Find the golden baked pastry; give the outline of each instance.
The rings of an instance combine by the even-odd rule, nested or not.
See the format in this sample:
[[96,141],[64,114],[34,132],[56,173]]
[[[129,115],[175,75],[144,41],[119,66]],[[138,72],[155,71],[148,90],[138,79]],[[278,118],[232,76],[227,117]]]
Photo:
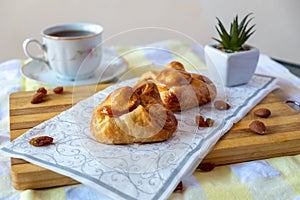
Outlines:
[[153,81],[157,86],[160,93],[161,98],[165,106],[166,107],[173,111],[180,111],[191,108],[196,106],[205,104],[211,101],[215,98],[217,93],[216,88],[212,81],[206,77],[202,75],[187,72],[182,64],[175,61],[170,63],[164,68],[160,71],[149,71],[143,74],[139,80],[138,84],[145,81]]
[[93,134],[99,142],[106,144],[121,144],[144,143],[149,143],[163,141],[171,137],[177,128],[178,123],[176,117],[169,109],[165,108],[160,98],[159,92],[154,82],[143,82],[134,88],[126,86],[126,87],[119,88],[114,91],[98,106],[94,109],[90,127]]

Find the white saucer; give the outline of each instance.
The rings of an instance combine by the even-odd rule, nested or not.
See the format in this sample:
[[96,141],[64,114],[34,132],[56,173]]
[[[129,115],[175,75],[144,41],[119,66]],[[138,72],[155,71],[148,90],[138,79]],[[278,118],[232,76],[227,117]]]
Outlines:
[[41,83],[49,85],[73,86],[78,85],[85,85],[106,82],[110,81],[125,72],[128,66],[126,62],[120,57],[109,52],[105,51],[102,56],[102,60],[100,65],[93,76],[88,79],[71,81],[69,80],[64,80],[57,78],[54,72],[50,70],[46,64],[38,61],[33,60],[24,65],[21,69],[21,72],[23,76],[31,80]]

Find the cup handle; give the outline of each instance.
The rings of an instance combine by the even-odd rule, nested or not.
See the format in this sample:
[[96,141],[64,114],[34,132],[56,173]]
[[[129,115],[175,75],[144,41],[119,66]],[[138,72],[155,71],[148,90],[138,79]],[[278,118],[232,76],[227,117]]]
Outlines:
[[26,39],[23,43],[23,49],[26,56],[34,60],[36,60],[42,62],[44,62],[50,69],[50,67],[47,60],[43,58],[35,56],[30,53],[28,48],[30,43],[34,43],[44,52],[46,52],[46,48],[44,44],[41,43],[37,40],[33,38],[30,38]]

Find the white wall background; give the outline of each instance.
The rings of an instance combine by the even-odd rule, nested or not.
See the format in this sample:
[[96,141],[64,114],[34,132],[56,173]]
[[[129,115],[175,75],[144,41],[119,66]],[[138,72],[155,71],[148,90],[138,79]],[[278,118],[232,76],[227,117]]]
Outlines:
[[[225,24],[229,24],[235,15],[239,13],[240,19],[249,12],[253,12],[255,17],[253,21],[256,25],[256,32],[249,41],[250,44],[259,48],[261,52],[275,58],[300,64],[300,11],[300,0],[225,0],[115,0],[14,0],[0,0],[0,62],[14,58],[25,58],[22,48],[22,43],[25,38],[34,37],[41,40],[40,33],[42,29],[51,25],[55,24],[75,22],[92,22],[102,24],[105,29],[103,38],[107,41],[105,45],[117,44],[122,45],[144,44],[166,39],[181,39],[190,42],[192,39],[201,44],[212,43],[211,37],[216,37],[217,35],[215,28],[217,15]],[[140,29],[133,31],[133,29],[144,27],[162,27],[159,29]]]

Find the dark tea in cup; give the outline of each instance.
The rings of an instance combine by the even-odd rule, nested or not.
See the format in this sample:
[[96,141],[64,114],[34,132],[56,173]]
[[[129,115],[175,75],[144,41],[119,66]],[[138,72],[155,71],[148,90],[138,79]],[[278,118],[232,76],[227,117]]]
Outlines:
[[54,32],[48,35],[51,35],[49,36],[60,37],[77,37],[86,36],[93,35],[94,33],[94,32],[82,30],[65,30],[61,31]]

